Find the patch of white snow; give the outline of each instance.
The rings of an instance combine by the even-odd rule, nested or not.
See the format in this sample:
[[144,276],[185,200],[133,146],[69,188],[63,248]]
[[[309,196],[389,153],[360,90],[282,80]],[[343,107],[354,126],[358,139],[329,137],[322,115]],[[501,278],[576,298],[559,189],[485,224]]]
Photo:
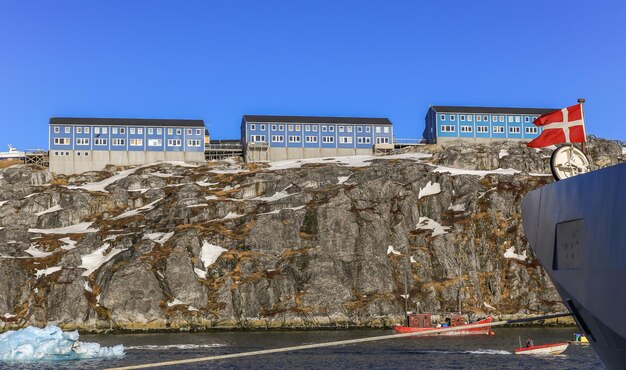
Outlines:
[[98,231],[89,227],[94,223],[92,222],[85,222],[81,223],[64,227],[48,229],[40,229],[32,228],[27,231],[31,233],[48,234],[69,234],[90,233]]
[[420,190],[418,195],[418,199],[420,199],[423,197],[437,194],[441,192],[441,187],[439,183],[429,181],[424,188],[420,188]]
[[463,203],[459,204],[451,205],[452,206],[448,207],[448,210],[450,210],[454,212],[463,212],[467,209],[465,209],[465,204],[461,204]]
[[436,236],[446,234],[450,227],[443,226],[437,222],[427,217],[420,217],[416,226],[417,229],[432,230],[432,237]]
[[148,233],[143,236],[143,239],[146,239],[151,240],[160,244],[163,244],[169,240],[174,234],[174,232],[170,232],[168,233]]
[[400,252],[395,250],[393,246],[389,245],[387,250],[387,254],[391,254],[392,253],[396,255],[400,255],[401,254]]
[[201,250],[200,255],[200,259],[205,269],[212,264],[218,259],[221,254],[227,251],[225,248],[212,244],[207,241],[204,241]]
[[114,256],[127,249],[124,248],[121,249],[117,248],[113,248],[105,256],[105,251],[110,247],[110,243],[105,243],[102,247],[89,254],[81,256],[81,265],[77,267],[87,270],[81,276],[88,276],[114,257]]
[[509,152],[505,149],[501,149],[499,152],[499,159],[503,159],[502,158],[509,155]]
[[519,254],[514,252],[515,248],[516,247],[512,246],[506,250],[504,254],[504,257],[510,259],[516,259],[522,261],[526,261],[527,257],[527,253],[526,249],[522,254]]
[[36,278],[39,278],[43,276],[49,275],[55,272],[62,270],[62,267],[60,266],[55,266],[46,269],[40,270],[36,270]]

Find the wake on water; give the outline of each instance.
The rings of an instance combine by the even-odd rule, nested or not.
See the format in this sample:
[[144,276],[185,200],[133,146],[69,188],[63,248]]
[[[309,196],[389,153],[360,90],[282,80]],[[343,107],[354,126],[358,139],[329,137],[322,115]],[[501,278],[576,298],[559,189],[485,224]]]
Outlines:
[[10,331],[0,334],[0,361],[70,360],[104,358],[116,358],[124,356],[124,349],[123,345],[118,345],[111,347],[102,347],[97,343],[86,343],[78,341],[79,335],[77,331],[69,332],[64,332],[56,326],[50,325],[43,329],[30,326],[26,328],[15,331]]

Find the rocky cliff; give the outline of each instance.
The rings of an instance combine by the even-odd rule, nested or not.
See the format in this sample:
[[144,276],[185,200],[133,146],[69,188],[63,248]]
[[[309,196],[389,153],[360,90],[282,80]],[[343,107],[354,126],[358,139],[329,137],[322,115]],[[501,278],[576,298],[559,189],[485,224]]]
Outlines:
[[[64,177],[51,175],[47,170],[19,165],[0,170],[0,329],[55,323],[63,327],[88,330],[115,329],[274,328],[385,326],[402,321],[405,303],[402,297],[407,280],[410,307],[428,312],[460,309],[471,316],[485,315],[485,303],[496,307],[496,315],[519,315],[562,311],[561,301],[525,241],[521,227],[520,200],[526,192],[552,181],[548,168],[549,150],[538,151],[519,144],[470,145],[457,143],[446,146],[426,146],[394,156],[280,162],[270,165],[248,165],[233,161],[196,166],[167,163]],[[598,167],[621,162],[621,146],[608,141],[593,140],[590,145],[592,159]]]

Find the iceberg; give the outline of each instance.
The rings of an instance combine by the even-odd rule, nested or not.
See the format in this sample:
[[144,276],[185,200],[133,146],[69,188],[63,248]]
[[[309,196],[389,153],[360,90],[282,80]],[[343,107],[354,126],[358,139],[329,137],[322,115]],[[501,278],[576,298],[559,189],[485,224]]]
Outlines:
[[124,356],[124,345],[117,345],[110,347],[103,347],[96,343],[80,342],[78,331],[64,332],[57,326],[49,325],[45,329],[30,326],[16,331],[10,331],[0,334],[0,361],[76,360],[81,359],[110,358],[118,358]]

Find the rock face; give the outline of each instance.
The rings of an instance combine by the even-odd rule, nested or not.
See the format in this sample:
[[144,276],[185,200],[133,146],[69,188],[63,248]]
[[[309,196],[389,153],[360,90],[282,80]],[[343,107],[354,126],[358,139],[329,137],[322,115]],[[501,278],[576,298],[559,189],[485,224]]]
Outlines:
[[[550,150],[539,151],[514,143],[475,145],[456,143],[445,146],[424,146],[413,152],[367,159],[325,160],[304,164],[295,161],[274,165],[245,165],[232,161],[196,167],[165,163],[116,171],[111,170],[67,178],[25,165],[0,170],[0,330],[53,322],[63,327],[87,330],[116,329],[286,328],[386,326],[403,321],[405,276],[409,293],[409,306],[427,312],[458,310],[475,317],[484,315],[485,303],[495,306],[498,315],[520,315],[562,311],[560,299],[528,247],[521,228],[520,201],[524,194],[551,181],[548,166]],[[599,167],[621,162],[621,148],[613,142],[595,139],[589,145],[593,161]]]

